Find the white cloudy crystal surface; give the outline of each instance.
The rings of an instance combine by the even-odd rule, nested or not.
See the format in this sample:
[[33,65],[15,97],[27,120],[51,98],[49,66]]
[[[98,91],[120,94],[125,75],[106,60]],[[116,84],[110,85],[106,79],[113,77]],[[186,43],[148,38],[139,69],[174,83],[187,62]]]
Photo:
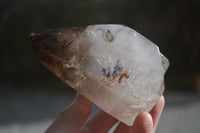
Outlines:
[[131,28],[121,25],[92,25],[81,29],[78,33],[68,32],[61,30],[56,31],[56,41],[64,43],[63,39],[70,34],[73,38],[70,43],[60,48],[63,52],[54,52],[50,59],[58,61],[54,64],[51,64],[40,58],[42,63],[52,71],[60,78],[80,93],[82,94],[106,112],[129,126],[132,125],[135,118],[140,112],[150,111],[157,102],[163,93],[164,89],[164,75],[169,64],[168,60],[160,52],[158,47],[152,42]]

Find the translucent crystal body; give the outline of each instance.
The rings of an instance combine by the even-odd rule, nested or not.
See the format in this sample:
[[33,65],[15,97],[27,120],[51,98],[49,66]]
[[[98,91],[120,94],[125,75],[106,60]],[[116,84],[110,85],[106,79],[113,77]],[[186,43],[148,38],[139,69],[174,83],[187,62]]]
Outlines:
[[91,25],[86,27],[78,27],[66,29],[46,30],[48,31],[35,32],[30,34],[33,44],[33,46],[41,62],[61,79],[90,100],[106,112],[121,121],[128,125],[132,125],[134,120],[138,113],[151,110],[153,106],[157,103],[164,90],[164,75],[169,64],[167,58],[161,54],[158,47],[153,43],[137,32],[130,28],[122,25]]

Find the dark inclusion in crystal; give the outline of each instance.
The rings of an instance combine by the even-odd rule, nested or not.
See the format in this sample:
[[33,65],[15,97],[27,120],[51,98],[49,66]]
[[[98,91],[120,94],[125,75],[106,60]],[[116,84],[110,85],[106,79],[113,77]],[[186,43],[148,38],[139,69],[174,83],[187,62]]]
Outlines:
[[122,66],[120,64],[120,60],[117,60],[117,62],[115,66],[114,65],[113,73],[110,68],[109,66],[107,69],[105,68],[102,69],[102,72],[103,76],[102,81],[105,85],[110,87],[114,85],[112,84],[115,84],[117,80],[118,83],[122,83],[121,82],[123,78],[123,77],[128,78],[129,76],[126,71],[124,71]]
[[114,37],[110,30],[108,30],[103,34],[105,34],[104,37],[105,41],[110,42],[112,42],[114,39]]

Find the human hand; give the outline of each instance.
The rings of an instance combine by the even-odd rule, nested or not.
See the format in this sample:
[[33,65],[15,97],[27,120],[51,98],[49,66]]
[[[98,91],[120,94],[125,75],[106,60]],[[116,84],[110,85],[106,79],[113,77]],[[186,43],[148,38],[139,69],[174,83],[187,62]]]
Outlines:
[[[101,111],[95,116],[90,120],[87,123],[86,121],[89,116],[91,112],[92,107],[92,103],[82,95],[78,93],[75,99],[72,103],[71,105],[61,112],[54,122],[50,125],[46,132],[47,133],[100,133],[105,133],[109,131],[110,129],[118,120],[114,118],[106,113],[102,111]],[[165,101],[163,95],[158,102],[149,113],[145,112],[139,114],[136,118],[133,124],[133,126],[128,126],[120,122],[120,123],[115,130],[114,133],[154,133],[156,129],[160,116],[164,107],[164,105]]]

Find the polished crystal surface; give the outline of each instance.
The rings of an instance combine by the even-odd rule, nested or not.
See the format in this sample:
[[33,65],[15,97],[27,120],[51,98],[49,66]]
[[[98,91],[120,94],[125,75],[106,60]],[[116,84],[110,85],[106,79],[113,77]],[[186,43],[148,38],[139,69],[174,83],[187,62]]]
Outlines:
[[164,89],[164,75],[169,65],[168,59],[160,53],[159,48],[152,42],[131,28],[121,25],[91,25],[86,27],[77,27],[65,29],[59,29],[34,32],[30,34],[33,46],[41,62],[61,79],[90,100],[106,112],[129,126],[132,125],[135,118],[140,112],[150,111],[157,102],[163,93]]

